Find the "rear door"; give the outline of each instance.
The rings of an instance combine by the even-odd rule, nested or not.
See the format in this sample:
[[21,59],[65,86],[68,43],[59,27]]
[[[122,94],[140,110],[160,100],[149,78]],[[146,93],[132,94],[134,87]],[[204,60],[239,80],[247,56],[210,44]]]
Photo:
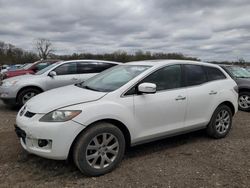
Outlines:
[[57,75],[53,77],[47,76],[47,89],[51,89],[64,86],[73,84],[81,82],[79,76],[77,72],[77,66],[75,62],[69,62],[71,63],[66,63],[59,66],[54,69],[53,71],[55,71]]
[[218,80],[223,79],[224,74],[220,75],[216,75],[219,73],[212,67],[203,66],[197,65],[184,65],[185,85],[187,88],[187,92],[188,98],[186,118],[185,122],[185,126],[205,126],[209,121],[215,104],[219,104],[216,102],[219,91],[221,86]]
[[78,62],[77,65],[78,72],[80,81],[82,82],[87,80],[88,79],[101,72],[116,65],[116,64],[109,63],[103,62],[94,62],[90,61],[92,62]]

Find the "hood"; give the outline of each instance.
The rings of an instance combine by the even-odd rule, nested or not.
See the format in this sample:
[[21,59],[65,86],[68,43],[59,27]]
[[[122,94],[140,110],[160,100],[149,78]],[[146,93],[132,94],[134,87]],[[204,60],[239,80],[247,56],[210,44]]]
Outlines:
[[107,94],[104,92],[98,92],[81,88],[74,85],[69,85],[71,86],[67,86],[47,91],[36,96],[27,102],[26,107],[27,105],[27,110],[34,113],[47,113],[52,111],[58,109],[76,104],[93,101],[97,100],[101,98]]
[[20,76],[18,75],[32,74],[33,73],[34,75],[34,72],[30,70],[24,70],[20,69],[22,70],[9,71],[5,72],[5,73],[7,77]]
[[30,78],[34,79],[33,78],[40,75],[35,75],[27,74],[25,75],[17,76],[5,79],[2,81],[16,81],[14,80],[20,81],[24,79]]

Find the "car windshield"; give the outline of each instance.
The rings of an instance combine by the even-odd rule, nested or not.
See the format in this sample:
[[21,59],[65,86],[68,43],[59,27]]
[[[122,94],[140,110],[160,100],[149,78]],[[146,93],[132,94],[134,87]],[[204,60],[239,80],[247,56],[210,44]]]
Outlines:
[[97,75],[83,83],[78,85],[80,87],[96,91],[105,92],[110,92],[115,90],[119,88],[149,68],[150,68],[150,66],[136,65],[119,65],[105,71]]
[[37,72],[37,73],[34,74],[36,75],[40,75],[46,72],[60,63],[62,62],[56,62],[58,63],[54,63]]
[[250,78],[250,72],[244,68],[242,67],[228,67],[228,69],[233,76],[237,78]]
[[28,63],[30,64],[25,64],[24,66],[20,67],[20,69],[24,69],[25,70],[29,69],[32,65],[32,63]]

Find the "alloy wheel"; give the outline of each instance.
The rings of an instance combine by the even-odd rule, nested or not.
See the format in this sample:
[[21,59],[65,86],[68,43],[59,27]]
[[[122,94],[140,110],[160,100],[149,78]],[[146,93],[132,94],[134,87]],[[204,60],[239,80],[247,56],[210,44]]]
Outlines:
[[250,97],[247,95],[241,95],[239,98],[239,106],[244,109],[246,109],[250,108]]
[[90,142],[87,147],[86,152],[86,159],[89,165],[94,168],[97,169],[102,169],[107,167],[111,165],[112,163],[117,157],[119,150],[119,144],[118,140],[113,134],[109,133],[103,133],[94,137]]
[[216,118],[215,125],[216,131],[221,134],[223,134],[227,131],[229,127],[231,122],[229,121],[231,121],[229,112],[227,110],[223,110],[219,112]]
[[24,104],[29,100],[37,94],[34,92],[29,92],[25,94],[22,98],[22,103]]

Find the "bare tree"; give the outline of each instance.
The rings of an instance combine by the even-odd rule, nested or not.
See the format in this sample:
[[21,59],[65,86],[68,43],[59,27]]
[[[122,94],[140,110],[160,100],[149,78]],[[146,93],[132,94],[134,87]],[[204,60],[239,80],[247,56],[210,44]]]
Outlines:
[[40,38],[36,40],[35,47],[37,49],[39,57],[43,59],[47,59],[51,54],[53,51],[52,44],[50,40],[44,38]]

